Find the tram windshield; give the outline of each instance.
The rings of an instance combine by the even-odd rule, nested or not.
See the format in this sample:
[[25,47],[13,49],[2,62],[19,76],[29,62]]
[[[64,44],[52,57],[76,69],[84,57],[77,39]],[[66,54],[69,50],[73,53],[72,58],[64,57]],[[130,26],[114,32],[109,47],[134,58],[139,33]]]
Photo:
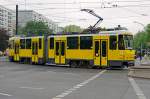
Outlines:
[[124,39],[125,49],[133,49],[133,36],[131,35],[124,35]]

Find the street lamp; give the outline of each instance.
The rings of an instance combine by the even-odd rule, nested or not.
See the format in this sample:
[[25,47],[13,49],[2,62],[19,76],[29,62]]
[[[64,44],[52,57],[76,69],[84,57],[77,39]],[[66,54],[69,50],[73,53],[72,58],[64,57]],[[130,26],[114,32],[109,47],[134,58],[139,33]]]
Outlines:
[[[143,47],[141,42],[140,47],[140,62],[142,59]],[[145,25],[144,24],[137,21],[133,21],[133,23],[136,23],[142,26],[145,31]]]
[[136,23],[142,26],[145,31],[145,25],[144,24],[137,21],[133,21],[133,23]]

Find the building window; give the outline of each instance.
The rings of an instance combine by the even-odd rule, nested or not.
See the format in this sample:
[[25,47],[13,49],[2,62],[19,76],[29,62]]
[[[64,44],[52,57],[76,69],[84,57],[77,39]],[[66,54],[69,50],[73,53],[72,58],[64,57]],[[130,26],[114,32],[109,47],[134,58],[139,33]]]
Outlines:
[[26,49],[31,49],[31,39],[26,39]]
[[92,39],[93,41],[92,36],[81,36],[80,39],[80,49],[92,49]]
[[54,37],[50,38],[50,49],[54,49],[54,38],[52,38]]
[[79,42],[78,38],[79,37],[67,37],[67,49],[78,49],[78,40]]
[[109,46],[111,50],[116,50],[117,46],[117,36],[110,36],[109,41],[110,41]]

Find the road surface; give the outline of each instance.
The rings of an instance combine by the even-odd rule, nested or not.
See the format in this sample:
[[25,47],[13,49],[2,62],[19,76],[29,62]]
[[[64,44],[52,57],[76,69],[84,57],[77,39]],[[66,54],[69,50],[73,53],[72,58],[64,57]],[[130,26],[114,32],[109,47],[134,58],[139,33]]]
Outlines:
[[0,62],[0,99],[150,99],[150,80],[142,79],[129,78],[127,75],[128,73],[128,69],[120,70],[106,70],[96,69],[74,68],[62,67],[50,66],[34,65],[22,64],[6,62]]

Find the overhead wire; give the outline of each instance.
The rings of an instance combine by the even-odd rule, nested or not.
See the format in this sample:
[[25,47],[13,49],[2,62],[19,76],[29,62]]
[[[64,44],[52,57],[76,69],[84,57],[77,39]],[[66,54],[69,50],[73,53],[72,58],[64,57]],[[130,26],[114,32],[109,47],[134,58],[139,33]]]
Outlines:
[[[122,8],[134,13],[139,15],[140,14],[135,11],[132,11],[126,8],[129,7],[150,7],[150,4],[138,4],[124,5],[119,5],[115,7],[110,7],[112,6],[108,7],[104,5],[106,3],[114,2],[112,1],[108,2],[101,0],[103,1],[97,2],[74,2],[76,3],[72,2],[66,2],[62,3],[62,2],[57,3],[59,2],[47,3],[26,3],[26,5],[41,5],[39,6],[44,5],[51,5],[49,4],[54,5],[58,4],[61,5],[70,5],[81,4],[79,5],[84,4],[94,4],[103,3],[103,5],[104,6],[98,7],[93,6],[95,7],[90,6],[92,7],[90,7],[88,8],[97,9],[103,9],[101,8],[106,9],[104,8],[108,9],[107,8],[113,9],[111,8]],[[53,10],[58,10],[62,9],[67,10],[65,9],[72,10],[79,10],[74,12],[79,12],[80,8],[81,10],[81,5],[80,7],[75,7],[77,8],[71,7],[54,7],[46,8],[32,9],[33,10],[38,10],[36,11],[41,10],[50,10],[48,9]],[[145,3],[146,2],[150,2],[150,0],[123,0],[121,1],[115,0],[115,2],[120,3],[126,2],[124,3],[130,2],[134,2],[132,3],[136,2],[140,2],[141,3],[141,2]],[[71,13],[73,11],[66,11],[64,12],[56,13],[57,14]],[[52,13],[51,15],[50,13],[51,17],[61,18],[57,16],[52,16],[52,15],[56,14],[54,13]],[[25,3],[19,3],[19,5],[25,5]],[[66,17],[66,14],[64,19],[66,20],[70,19]],[[119,18],[118,16],[117,18]]]
[[[115,17],[105,18],[106,20],[119,19],[124,19],[138,17],[142,17],[140,16],[127,16],[125,17]],[[65,20],[70,21],[81,21],[81,19],[77,18],[73,18],[67,17],[67,19]],[[55,16],[51,16],[53,17],[57,19],[57,20],[61,20],[61,17],[63,19],[65,17]],[[95,20],[97,19],[89,18],[84,20],[84,21],[88,21]],[[143,17],[144,17],[144,16],[143,15]]]
[[[130,5],[125,5],[110,7],[108,7],[104,5],[104,1],[103,0],[99,2],[92,2],[95,3],[101,3],[101,7],[88,7],[91,8],[97,9],[104,8],[117,8],[130,7],[150,7],[150,4],[136,4],[132,5],[134,4]],[[50,9],[51,10],[64,9],[72,10],[75,9],[80,9],[80,7],[76,8],[70,7],[66,8],[68,7],[55,7],[45,8],[41,8],[37,7],[40,9],[31,9],[34,10],[46,10]],[[77,4],[77,1],[76,3],[68,3],[64,2],[66,3],[46,3],[47,4],[66,4],[64,5],[69,4]],[[31,3],[30,4],[40,5],[40,6],[45,3]],[[84,3],[92,3],[90,2],[78,2],[78,4],[82,5],[80,4]],[[117,1],[117,0],[114,2],[132,2],[130,1]],[[143,1],[143,0],[136,0],[136,2],[139,1]],[[27,3],[25,3],[25,5],[30,5]],[[145,0],[144,1],[148,1],[149,0]],[[109,1],[112,2],[114,1]],[[133,2],[135,2],[134,0]],[[19,5],[21,5],[20,3]]]
[[[44,5],[57,5],[55,4],[62,5],[70,5],[75,4],[73,5],[81,3],[79,4],[91,4],[104,3],[111,3],[114,1],[103,1],[103,0],[99,2],[64,2],[66,3],[62,2],[54,2],[40,3],[18,3],[18,5],[41,5],[39,6]],[[134,2],[132,3],[137,2],[150,2],[150,0],[118,0],[120,1],[116,0],[115,2]],[[8,3],[10,4],[5,4],[5,6],[14,5],[16,5],[16,3]]]
[[[139,4],[137,5],[124,5],[113,7],[87,7],[90,8],[96,9],[107,8],[116,8],[129,7],[150,7],[150,4]],[[47,8],[35,9],[32,10],[44,10],[48,9],[52,10],[61,9],[69,9],[67,10],[72,9],[81,9],[79,8],[75,8],[71,7],[65,8],[61,7],[57,8],[59,7],[49,7],[51,8]]]
[[[126,7],[122,7],[121,9],[125,10],[132,13],[143,16],[146,15],[144,16],[148,16],[148,14],[139,13],[139,12],[133,10]],[[114,0],[114,1],[117,6],[117,0]]]

